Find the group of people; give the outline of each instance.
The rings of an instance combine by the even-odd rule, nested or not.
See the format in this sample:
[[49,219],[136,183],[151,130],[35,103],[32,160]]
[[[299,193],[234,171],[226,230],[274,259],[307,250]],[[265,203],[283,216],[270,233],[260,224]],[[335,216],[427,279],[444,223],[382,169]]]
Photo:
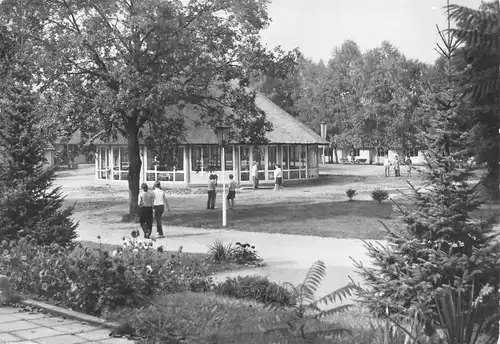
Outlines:
[[401,164],[405,165],[406,166],[407,176],[411,177],[412,160],[411,159],[409,155],[401,162],[398,155],[395,155],[394,159],[390,160],[388,155],[386,155],[384,159],[384,166],[385,174],[384,172],[385,177],[390,177],[391,171],[392,168],[394,171],[394,176],[396,177],[400,177],[401,175]]
[[[207,191],[208,196],[207,203],[207,209],[215,209],[216,195],[216,191],[218,178],[216,174],[210,174],[208,182]],[[229,175],[228,191],[226,197],[227,200],[231,209],[234,207],[236,193],[236,189],[238,186],[234,179],[233,173]]]
[[[283,187],[283,173],[281,167],[278,163],[275,167],[274,174],[274,190],[277,191],[281,190]],[[251,169],[251,173],[253,184],[253,190],[254,190],[258,189],[259,185],[258,163],[255,160],[254,162]]]
[[144,237],[147,239],[151,238],[153,222],[153,216],[156,220],[158,238],[162,238],[164,237],[162,225],[162,215],[166,206],[169,212],[171,211],[166,195],[165,191],[161,189],[161,185],[159,181],[156,181],[153,190],[148,190],[148,186],[145,182],[141,186],[142,191],[139,196],[139,202],[138,202],[140,211],[139,213],[140,217],[139,219],[140,225],[144,233]]

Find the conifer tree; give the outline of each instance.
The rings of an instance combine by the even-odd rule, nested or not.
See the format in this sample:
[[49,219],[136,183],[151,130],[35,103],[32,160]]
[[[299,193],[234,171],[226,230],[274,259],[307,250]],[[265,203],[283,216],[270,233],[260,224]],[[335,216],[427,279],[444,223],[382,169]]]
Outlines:
[[[483,286],[498,286],[498,248],[491,223],[474,215],[480,205],[480,196],[475,185],[470,182],[473,167],[466,162],[475,137],[473,131],[463,131],[463,119],[467,114],[467,89],[461,86],[460,75],[455,69],[453,61],[459,44],[451,35],[440,32],[443,45],[438,45],[440,54],[446,59],[445,77],[440,84],[427,89],[424,101],[432,119],[430,126],[420,137],[428,148],[426,154],[425,185],[417,189],[410,183],[409,207],[394,203],[400,212],[403,227],[393,231],[386,226],[388,245],[365,244],[373,264],[369,268],[356,261],[355,265],[367,286],[360,294],[360,300],[378,315],[385,316],[397,315],[407,319],[413,319],[416,311],[419,318],[430,332],[436,326],[442,326],[437,311],[438,294],[443,288],[462,289],[463,302],[469,306]],[[484,324],[496,310],[495,294],[484,299],[475,322]]]
[[50,244],[55,242],[64,245],[71,244],[76,237],[76,225],[71,217],[73,208],[63,209],[63,198],[59,188],[53,188],[54,173],[45,168],[44,152],[48,143],[40,124],[43,119],[37,108],[39,97],[33,86],[33,73],[29,65],[29,55],[24,52],[22,39],[19,35],[15,35],[4,26],[0,30],[0,148],[0,240],[15,240],[23,237],[37,244]]

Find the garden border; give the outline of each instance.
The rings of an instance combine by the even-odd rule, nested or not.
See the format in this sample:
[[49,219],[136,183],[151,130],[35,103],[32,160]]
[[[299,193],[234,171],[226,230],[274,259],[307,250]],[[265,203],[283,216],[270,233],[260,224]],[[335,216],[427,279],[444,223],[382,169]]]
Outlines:
[[35,307],[44,310],[44,311],[53,315],[62,317],[90,324],[95,325],[109,329],[114,330],[118,329],[120,326],[117,322],[107,321],[107,320],[68,309],[42,302],[29,299],[21,300],[18,302],[22,305],[30,307]]

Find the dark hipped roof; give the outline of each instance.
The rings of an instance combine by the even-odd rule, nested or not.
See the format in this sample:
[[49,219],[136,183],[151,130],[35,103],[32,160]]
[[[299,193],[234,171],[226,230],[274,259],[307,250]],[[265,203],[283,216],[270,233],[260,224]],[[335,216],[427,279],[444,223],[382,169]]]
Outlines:
[[[266,115],[266,119],[273,124],[273,130],[265,135],[270,144],[328,144],[328,141],[323,139],[303,123],[296,119],[263,95],[257,92],[255,101],[258,108],[264,111]],[[195,126],[192,121],[187,120],[185,125],[186,131],[184,137],[179,141],[188,144],[218,144],[217,138],[212,128],[206,125]],[[120,135],[116,141],[106,139],[101,137],[103,133],[96,135],[93,141],[94,144],[127,144],[126,139]],[[188,113],[183,114],[187,118],[196,118],[195,110],[191,108]],[[144,134],[148,129],[143,129]]]

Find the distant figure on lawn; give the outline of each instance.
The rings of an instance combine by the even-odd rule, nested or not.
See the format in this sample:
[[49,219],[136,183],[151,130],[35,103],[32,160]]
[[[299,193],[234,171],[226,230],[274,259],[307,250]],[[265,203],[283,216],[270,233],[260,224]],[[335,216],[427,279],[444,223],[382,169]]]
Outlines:
[[275,180],[275,186],[274,190],[277,191],[281,189],[282,189],[282,170],[280,165],[279,164],[275,166],[274,176]]
[[258,169],[258,165],[256,161],[254,161],[251,170],[251,172],[253,184],[253,190],[254,190],[258,189],[259,183]]
[[216,177],[214,174],[210,174],[208,182],[207,191],[208,196],[207,203],[207,209],[215,209],[216,193]]
[[411,177],[412,161],[409,154],[408,156],[407,154],[407,157],[405,161],[407,172],[408,177]]
[[398,155],[396,155],[394,159],[393,165],[395,174],[395,177],[399,177],[400,175],[400,163]]
[[390,177],[390,173],[391,163],[389,159],[388,154],[386,154],[384,160],[384,167],[385,177]]
[[160,181],[156,181],[154,187],[153,193],[155,197],[154,200],[154,214],[156,221],[157,232],[159,239],[164,237],[162,226],[162,215],[164,211],[166,206],[169,212],[171,211],[166,195],[165,191],[161,189]]
[[139,203],[140,217],[139,219],[140,225],[144,233],[144,238],[149,239],[151,235],[152,231],[153,217],[154,194],[150,191],[148,191],[148,186],[145,182],[141,186],[142,191],[139,196]]
[[233,174],[230,174],[229,176],[228,191],[227,198],[229,206],[231,209],[234,208],[235,195],[236,191],[237,184],[234,180],[234,178]]

